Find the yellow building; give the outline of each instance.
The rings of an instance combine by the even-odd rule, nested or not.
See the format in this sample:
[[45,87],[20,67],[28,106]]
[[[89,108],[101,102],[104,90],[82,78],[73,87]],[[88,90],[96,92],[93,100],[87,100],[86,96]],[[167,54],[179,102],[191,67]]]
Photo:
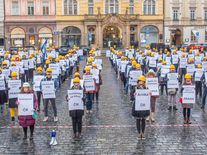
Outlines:
[[144,46],[147,44],[154,43],[163,42],[163,0],[97,0],[56,0],[56,17],[58,37],[58,46],[86,45],[90,45],[95,47],[104,48],[115,45],[118,47],[128,47],[131,45],[139,45]]

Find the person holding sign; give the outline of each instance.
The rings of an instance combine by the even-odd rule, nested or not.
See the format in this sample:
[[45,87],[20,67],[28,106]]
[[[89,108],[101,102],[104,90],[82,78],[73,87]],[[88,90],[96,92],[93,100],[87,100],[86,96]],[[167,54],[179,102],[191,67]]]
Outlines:
[[2,75],[2,68],[0,68],[0,107],[1,113],[3,113],[4,107],[4,103],[7,102],[7,98],[6,89],[7,89],[6,86],[6,79],[4,75],[3,73]]
[[30,86],[30,84],[26,82],[27,83],[24,83],[21,89],[21,94],[18,95],[17,103],[18,107],[18,118],[20,126],[22,126],[23,127],[24,137],[23,139],[26,140],[27,138],[27,132],[28,126],[30,129],[30,140],[33,140],[33,136],[35,124],[36,115],[35,111],[37,110],[38,106],[38,102],[34,93]]
[[191,108],[193,108],[193,104],[195,104],[195,88],[192,83],[192,77],[188,72],[185,76],[185,80],[181,90],[182,96],[182,98],[180,98],[180,101],[182,105],[183,109],[184,124],[191,124],[190,120]]
[[34,77],[33,85],[34,84],[33,86],[34,88],[35,93],[36,91],[38,102],[38,111],[37,109],[38,113],[40,110],[40,106],[42,95],[42,93],[40,89],[40,84],[42,79],[44,78],[43,69],[42,67],[39,67],[36,69],[37,73]]
[[176,69],[174,65],[170,65],[170,71],[167,75],[167,86],[168,90],[167,88],[168,94],[168,106],[169,104],[168,110],[177,110],[176,103],[176,96],[179,85],[178,84],[178,74],[176,73]]
[[149,71],[146,76],[147,78],[147,86],[150,91],[151,89],[151,93],[150,104],[151,110],[150,117],[149,115],[146,119],[147,121],[151,120],[153,123],[155,120],[155,113],[156,101],[159,96],[158,79],[156,76],[155,72],[153,70],[149,70]]
[[[10,114],[12,122],[16,121],[15,120],[15,110],[17,114],[17,107],[16,102],[19,91],[20,93],[21,81],[19,80],[17,80],[17,74],[16,72],[12,72],[11,75],[11,82],[9,79],[8,83],[8,87],[9,91],[8,92],[9,102]],[[15,83],[12,82],[14,81]],[[10,84],[11,83],[13,84]]]
[[161,88],[161,95],[163,95],[164,88],[165,88],[166,94],[167,95],[168,94],[167,91],[167,80],[166,73],[162,71],[165,69],[163,69],[166,65],[166,61],[163,60],[162,62],[162,66],[158,71],[157,73],[159,84]]
[[[40,86],[43,96],[44,109],[45,117],[43,120],[43,122],[44,122],[48,121],[48,107],[49,101],[52,105],[54,114],[54,122],[57,122],[58,121],[57,112],[56,104],[55,100],[56,96],[55,98],[55,92],[58,87],[58,84],[57,79],[52,79],[52,70],[51,68],[47,68],[46,72],[46,76],[41,82]],[[45,84],[45,85],[42,84],[46,83]],[[52,83],[52,87],[51,85]]]
[[[74,135],[73,136],[74,140],[76,138],[81,138],[82,124],[82,118],[84,114],[84,110],[83,93],[83,89],[80,85],[80,79],[77,77],[73,79],[74,86],[73,84],[72,88],[68,91],[68,96],[67,94],[66,99],[69,105],[69,114],[72,119],[73,131]],[[78,90],[78,92],[74,91],[72,90]]]
[[202,96],[202,80],[204,77],[203,70],[202,69],[202,65],[200,64],[199,63],[196,67],[196,69],[193,75],[195,83],[196,97],[197,99],[198,93],[201,100]]
[[100,72],[98,68],[97,69],[97,65],[98,64],[94,63],[92,65],[92,70],[91,70],[94,77],[96,81],[95,88],[95,92],[94,99],[96,96],[96,102],[100,101],[99,100],[99,97],[100,85],[102,85],[102,80]]
[[145,139],[144,132],[145,134],[146,119],[150,114],[150,92],[147,88],[146,90],[146,80],[145,76],[141,75],[138,79],[136,92],[134,92],[135,96],[135,102],[133,103],[132,112],[132,117],[133,115],[136,119],[136,124],[138,132],[138,139]]
[[93,97],[95,90],[95,80],[92,75],[91,72],[91,70],[89,66],[86,66],[85,69],[85,73],[83,77],[84,83],[84,91],[86,95],[86,107],[87,113],[92,113],[92,111]]

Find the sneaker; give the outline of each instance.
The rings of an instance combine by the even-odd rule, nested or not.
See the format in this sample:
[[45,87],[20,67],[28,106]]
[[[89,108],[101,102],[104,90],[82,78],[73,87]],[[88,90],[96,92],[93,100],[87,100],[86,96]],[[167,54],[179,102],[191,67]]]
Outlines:
[[23,140],[26,140],[27,139],[27,135],[24,135]]
[[141,135],[142,140],[145,140],[145,137],[143,132]]
[[140,140],[142,139],[142,135],[140,134],[139,133],[137,139]]
[[187,123],[187,124],[191,124],[190,120],[188,118]]
[[54,117],[54,122],[58,122],[58,117],[56,117],[58,116]]
[[47,122],[48,121],[48,117],[45,117],[43,120],[43,122]]
[[82,138],[81,137],[81,133],[78,133],[77,136],[78,139]]
[[187,120],[185,118],[184,120],[184,124],[187,124]]

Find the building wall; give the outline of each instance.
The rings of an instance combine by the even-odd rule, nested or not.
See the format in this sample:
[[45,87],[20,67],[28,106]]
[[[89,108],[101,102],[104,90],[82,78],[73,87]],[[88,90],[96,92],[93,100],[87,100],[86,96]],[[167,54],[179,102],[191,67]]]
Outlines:
[[[13,39],[11,35],[12,31],[16,28],[22,28],[25,33],[25,37],[23,42],[25,47],[26,45],[31,45],[31,39],[34,35],[35,44],[33,45],[36,47],[40,46],[42,38],[40,38],[39,30],[44,27],[46,27],[51,30],[51,34],[52,36],[50,40],[53,42],[52,44],[56,45],[56,40],[57,36],[53,35],[56,30],[56,24],[55,20],[56,18],[55,13],[56,15],[55,9],[56,11],[55,4],[55,0],[49,0],[49,15],[43,15],[43,11],[42,0],[34,0],[34,15],[28,15],[27,5],[27,1],[25,0],[19,0],[19,14],[17,15],[12,15],[12,0],[6,0],[5,3],[5,28],[6,26],[5,33],[6,47],[7,49],[12,46]],[[31,29],[35,29],[32,32]]]
[[0,46],[3,46],[4,41],[3,43],[4,37],[4,0],[0,0],[0,38],[1,42],[0,40]]
[[[205,33],[207,30],[207,20],[204,19],[204,10],[207,9],[207,0],[193,1],[195,0],[165,0],[165,15],[164,19],[165,33],[165,43],[167,44],[171,44],[172,42],[172,37],[175,30],[178,29],[181,31],[181,35],[182,43],[186,44],[199,43],[207,43],[207,40],[205,40]],[[179,8],[179,20],[177,21],[173,21],[173,9],[176,9],[174,8]],[[196,31],[200,34],[196,41],[191,41],[191,31]],[[191,21],[190,16],[190,8],[195,8],[195,21]]]
[[[158,28],[159,34],[163,34],[163,0],[156,0],[156,15],[143,15],[143,4],[144,0],[134,1],[134,14],[129,16],[129,9],[126,16],[126,11],[129,6],[129,0],[119,0],[119,15],[115,15],[111,16],[105,14],[105,0],[94,0],[94,15],[88,15],[88,0],[78,0],[78,15],[64,15],[63,0],[56,0],[56,11],[57,31],[59,31],[59,45],[61,45],[61,33],[65,27],[74,26],[78,27],[81,31],[81,44],[87,45],[89,41],[88,40],[88,27],[95,27],[95,36],[96,40],[94,46],[99,47],[103,47],[103,30],[105,26],[111,25],[115,25],[121,30],[123,38],[123,46],[127,48],[130,44],[130,26],[136,26],[136,33],[135,35],[136,41],[140,42],[140,33],[141,29],[145,26],[152,25]],[[162,42],[162,39],[159,39],[159,42]],[[110,20],[114,19],[115,21]]]

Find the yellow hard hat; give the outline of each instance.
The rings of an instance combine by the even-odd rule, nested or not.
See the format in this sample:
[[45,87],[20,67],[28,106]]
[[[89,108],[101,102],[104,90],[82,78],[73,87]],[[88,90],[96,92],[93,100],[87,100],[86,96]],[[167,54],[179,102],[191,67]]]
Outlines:
[[50,64],[50,60],[46,60],[45,64],[46,62],[46,64]]
[[162,65],[166,65],[166,61],[163,60],[162,63]]
[[7,65],[7,63],[8,62],[4,61],[3,60],[2,65]]
[[97,65],[98,64],[94,63],[93,62],[92,67],[97,67]]
[[161,58],[159,58],[159,61],[162,62],[164,60]]
[[199,56],[200,54],[200,52],[196,52],[196,56]]
[[42,67],[38,67],[37,70],[38,71],[42,71],[44,69]]
[[94,58],[90,57],[88,59],[88,63],[92,63],[93,59]]
[[151,57],[154,57],[154,53],[151,53]]
[[186,75],[185,73],[185,79],[191,79],[192,78],[191,74],[187,73]]
[[189,61],[192,61],[190,62],[194,61],[194,58],[189,58]]
[[141,67],[141,65],[140,64],[136,64],[136,69],[140,69]]
[[51,54],[50,56],[49,54],[48,59],[52,59],[53,58]]
[[73,83],[80,83],[80,79],[77,77],[73,79]]
[[192,49],[190,49],[189,51],[190,55],[192,53]]
[[137,63],[134,59],[134,61],[132,61],[132,66],[135,66],[135,68]]
[[90,71],[91,68],[88,66],[86,66],[85,69],[86,71]]
[[197,68],[202,68],[202,66],[203,65],[199,64],[198,63]]
[[140,77],[139,75],[138,81],[142,81],[145,82],[146,80],[145,76],[141,75]]
[[52,73],[52,68],[47,68],[46,73]]
[[11,77],[17,77],[17,72],[12,72],[11,75]]
[[0,72],[2,72],[2,68],[0,68]]
[[133,61],[136,59],[133,57],[131,57],[130,60]]
[[16,63],[15,62],[11,62],[11,66],[16,66]]
[[183,52],[182,57],[185,57],[187,55],[184,53]]
[[55,60],[57,62],[59,62],[60,58],[57,57]]
[[121,60],[125,60],[125,56],[121,56]]
[[206,55],[204,58],[203,56],[203,60],[206,61],[207,59]]
[[174,65],[170,65],[170,69],[175,69],[175,66]]
[[80,73],[79,72],[75,72],[74,75],[74,77],[79,77],[80,75]]

